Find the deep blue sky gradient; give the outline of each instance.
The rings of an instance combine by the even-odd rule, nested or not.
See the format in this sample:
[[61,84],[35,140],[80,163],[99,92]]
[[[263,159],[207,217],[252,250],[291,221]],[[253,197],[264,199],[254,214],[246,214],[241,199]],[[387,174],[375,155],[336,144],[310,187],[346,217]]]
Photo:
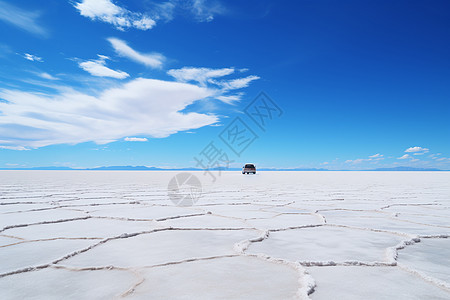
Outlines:
[[[450,1],[348,1],[303,0],[297,1],[221,1],[224,13],[218,13],[211,22],[201,22],[186,14],[176,15],[173,20],[159,23],[148,31],[130,29],[119,31],[109,24],[91,20],[80,15],[69,1],[8,1],[0,0],[24,10],[41,13],[37,21],[47,32],[47,36],[34,35],[0,19],[0,88],[34,91],[51,91],[47,88],[23,81],[33,78],[33,72],[69,75],[59,82],[79,90],[93,92],[106,88],[109,81],[95,80],[70,80],[86,74],[72,58],[91,59],[98,54],[114,57],[114,52],[105,38],[114,37],[127,41],[134,48],[144,52],[159,52],[169,58],[162,70],[156,70],[125,60],[116,59],[108,63],[108,67],[125,71],[132,76],[124,81],[139,77],[172,80],[165,71],[186,66],[216,68],[232,67],[249,69],[248,73],[260,76],[249,87],[242,90],[245,94],[240,102],[230,105],[216,101],[194,105],[187,109],[220,115],[223,126],[199,128],[188,133],[180,132],[166,138],[149,138],[148,142],[131,142],[117,141],[103,146],[91,142],[74,145],[55,145],[24,151],[0,149],[0,167],[65,165],[75,167],[90,167],[106,165],[142,165],[164,167],[188,167],[196,165],[193,158],[212,140],[229,152],[237,167],[246,162],[253,162],[262,167],[320,167],[334,169],[360,169],[401,165],[450,169],[450,32]],[[260,137],[240,157],[234,156],[218,138],[219,134],[235,116],[242,116]],[[242,114],[243,109],[260,91],[264,91],[285,111],[282,116],[271,121],[264,133]],[[152,6],[152,1],[114,1],[130,10],[144,12]],[[410,157],[417,159],[398,160],[408,148],[417,146],[429,149],[427,153]],[[42,63],[26,61],[22,53],[32,53],[45,59]],[[374,154],[384,155],[382,160],[368,160]],[[444,159],[438,161],[432,154]]]

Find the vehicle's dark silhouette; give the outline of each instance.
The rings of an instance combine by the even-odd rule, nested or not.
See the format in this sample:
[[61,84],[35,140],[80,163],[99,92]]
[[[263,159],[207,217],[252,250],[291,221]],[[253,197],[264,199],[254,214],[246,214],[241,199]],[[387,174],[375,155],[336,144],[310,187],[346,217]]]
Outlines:
[[242,174],[256,174],[256,168],[254,164],[245,164],[242,170]]

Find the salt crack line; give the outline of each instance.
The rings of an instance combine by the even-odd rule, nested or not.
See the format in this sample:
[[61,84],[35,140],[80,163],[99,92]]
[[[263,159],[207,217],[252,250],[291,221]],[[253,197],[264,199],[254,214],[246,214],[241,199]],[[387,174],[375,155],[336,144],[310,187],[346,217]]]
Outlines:
[[353,229],[357,230],[372,231],[372,232],[385,233],[392,234],[405,237],[417,237],[417,235],[413,235],[401,232],[392,231],[380,229],[376,229],[367,227],[361,227],[346,225],[330,223],[326,223],[328,224],[322,224],[325,226],[336,227]]
[[[0,206],[5,205],[14,205],[27,204],[25,205],[34,204],[40,204],[51,203],[49,202],[34,202],[29,201],[25,202],[0,202]],[[1,197],[0,200],[2,200]]]
[[167,262],[158,264],[135,267],[120,267],[112,265],[102,266],[82,267],[80,268],[63,265],[51,265],[50,267],[58,269],[65,269],[73,271],[87,271],[110,270],[130,270],[134,268],[139,269],[147,269],[175,265],[199,261],[213,260],[215,259],[226,258],[239,257],[239,254],[231,254],[227,255],[222,255],[202,257],[192,257],[180,260]]
[[394,206],[436,206],[434,205],[438,206],[443,204],[439,203],[398,203],[396,204],[392,204],[379,208],[382,209],[387,209]]
[[83,249],[81,250],[75,251],[71,253],[66,255],[63,257],[53,261],[51,264],[57,264],[62,261],[63,261],[80,254],[88,251],[96,247],[106,243],[113,240],[131,238],[139,235],[152,233],[162,231],[171,230],[171,228],[157,228],[151,230],[132,233],[124,233],[118,236],[107,238]]
[[[309,275],[304,266],[366,266],[370,267],[387,266],[397,266],[397,262],[398,250],[402,249],[417,242],[420,242],[420,238],[408,234],[368,228],[362,228],[350,226],[333,224],[312,224],[308,225],[278,229],[265,230],[259,237],[242,241],[234,245],[234,250],[241,255],[254,257],[265,260],[289,265],[295,268],[299,272],[300,280],[299,278],[300,287],[297,294],[300,299],[309,299],[309,295],[314,292],[316,285],[313,277]],[[284,231],[292,229],[297,229],[318,227],[323,226],[339,227],[392,234],[410,238],[392,247],[387,248],[385,254],[388,262],[376,262],[346,261],[342,262],[326,261],[319,262],[307,261],[300,261],[294,262],[278,258],[274,258],[262,253],[254,254],[249,254],[245,252],[252,243],[261,242],[269,237],[270,232]]]
[[17,245],[26,243],[41,242],[51,241],[60,240],[100,240],[105,238],[103,237],[72,237],[74,238],[66,237],[57,237],[53,238],[42,239],[30,240],[24,240],[14,243],[5,245],[1,245],[0,248],[3,248]]
[[326,217],[322,214],[319,213],[319,210],[316,210],[313,214],[320,219],[323,223],[324,224],[328,223],[327,222]]
[[401,241],[400,243],[395,246],[387,248],[385,252],[385,256],[388,262],[393,263],[391,264],[396,265],[398,264],[397,260],[398,256],[398,250],[404,249],[405,248],[410,245],[412,245],[418,242],[420,242],[420,238],[416,236],[408,240]]
[[122,267],[112,266],[114,265],[103,266],[93,267],[95,266],[90,267],[86,267],[80,268],[73,267],[62,265],[51,265],[48,267],[56,269],[62,269],[72,271],[77,271],[75,272],[81,271],[79,272],[86,271],[92,271],[111,270],[118,270],[127,271],[131,269],[129,268]]
[[444,281],[428,275],[422,272],[409,267],[401,263],[398,263],[397,266],[401,269],[419,277],[424,280],[445,290],[449,292],[450,292],[450,283]]
[[386,262],[379,262],[377,261],[373,262],[351,261],[338,262],[332,261],[298,261],[299,264],[306,267],[320,267],[341,266],[358,266],[377,267],[382,266],[386,267],[391,267],[396,266],[396,263]]
[[92,249],[109,241],[123,238],[127,238],[136,236],[142,234],[151,233],[160,231],[169,230],[169,228],[158,228],[149,231],[145,231],[136,233],[127,234],[127,233],[117,236],[109,238],[104,239],[99,242],[80,250],[78,250],[64,256],[64,257],[57,259],[50,263],[33,267],[29,267],[1,274],[0,273],[0,278],[8,276],[42,269],[47,268],[52,265],[55,265],[62,261],[66,260],[79,254],[83,253]]
[[299,299],[310,299],[309,295],[313,293],[316,286],[314,278],[309,274],[305,268],[298,263],[282,259],[274,258],[264,254],[250,254],[245,252],[251,244],[256,242],[260,242],[268,238],[270,234],[270,230],[265,230],[259,237],[242,241],[235,244],[233,248],[236,252],[243,256],[254,257],[262,260],[285,265],[289,266],[295,269],[299,276],[299,287],[296,294]]
[[33,223],[23,224],[11,225],[7,226],[0,230],[0,233],[5,231],[9,229],[15,228],[28,227],[28,226],[41,225],[50,224],[67,222],[81,220],[85,220],[93,217],[89,216],[84,216],[86,217],[81,217],[66,219],[62,219],[50,221],[45,221]]
[[121,299],[130,295],[135,291],[138,286],[142,284],[145,280],[145,279],[142,275],[142,274],[132,268],[128,268],[112,266],[90,267],[80,268],[76,268],[67,266],[57,265],[49,265],[50,268],[67,270],[70,271],[80,272],[87,271],[105,271],[116,270],[128,272],[132,273],[136,278],[137,282],[135,283],[124,292],[120,294]]
[[[216,206],[225,205],[229,206],[246,205],[251,205],[254,203],[248,202],[235,202],[231,203],[207,203],[199,205],[196,206],[199,208],[200,208],[204,206]],[[166,206],[170,206],[172,205],[168,205]]]
[[324,226],[326,226],[329,224],[309,224],[307,225],[293,226],[289,227],[273,229],[268,229],[269,232],[275,232],[291,230],[307,228],[312,228]]
[[430,224],[425,223],[417,222],[412,221],[403,219],[400,217],[396,216],[394,217],[390,216],[388,217],[397,221],[409,223],[421,225],[433,227],[444,228],[450,228],[450,226],[445,226]]
[[24,241],[27,239],[20,237],[11,235],[1,234],[0,235],[0,236],[8,238],[20,240]]
[[23,273],[35,271],[47,268],[51,265],[49,264],[43,264],[45,265],[41,265],[30,267],[25,268],[9,272],[1,274],[0,273],[0,278],[2,278],[4,277],[18,274]]
[[440,234],[442,235],[420,235],[417,237],[422,238],[436,238],[441,239],[450,238],[450,235],[444,234]]
[[324,226],[338,227],[358,230],[362,230],[375,232],[382,233],[386,233],[395,235],[408,238],[407,240],[404,240],[392,247],[388,247],[385,251],[385,256],[388,265],[392,265],[394,266],[397,264],[398,250],[404,249],[406,246],[416,244],[414,243],[420,242],[419,236],[400,232],[391,231],[362,227],[358,227],[345,225],[333,224],[325,224]]
[[162,221],[171,220],[176,219],[188,217],[192,217],[199,216],[207,215],[209,213],[195,213],[197,214],[192,214],[176,216],[167,217],[158,219],[155,220],[159,222]]
[[169,220],[183,218],[191,217],[200,216],[206,215],[208,213],[197,213],[195,214],[183,215],[166,217],[157,219],[137,218],[118,217],[104,216],[91,216],[92,218],[99,219],[109,219],[113,220],[130,221],[144,222],[155,221],[157,222]]
[[[164,228],[156,228],[151,230],[132,233],[125,233],[117,236],[104,239],[94,244],[80,250],[75,251],[55,260],[50,263],[21,269],[1,274],[0,273],[0,278],[21,273],[29,272],[38,270],[50,267],[70,258],[75,256],[86,252],[96,247],[106,243],[113,240],[131,238],[140,235],[153,233],[165,231],[173,231],[177,230],[181,231],[198,230],[209,230],[211,231],[228,230],[232,231],[237,230],[251,230],[252,228],[181,228],[168,227]],[[258,229],[253,228],[254,230]]]

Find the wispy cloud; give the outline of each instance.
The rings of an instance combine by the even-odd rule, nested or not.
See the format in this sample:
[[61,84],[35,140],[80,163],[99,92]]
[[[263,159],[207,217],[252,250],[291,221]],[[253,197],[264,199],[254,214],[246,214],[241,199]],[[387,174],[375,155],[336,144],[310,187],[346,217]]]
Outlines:
[[94,76],[105,77],[109,77],[113,78],[122,79],[129,77],[129,74],[123,71],[110,69],[111,68],[106,67],[106,60],[110,58],[109,57],[102,55],[98,55],[99,59],[95,60],[89,60],[87,61],[79,62],[79,67],[88,72],[92,75]]
[[404,154],[403,156],[396,158],[399,159],[400,159],[400,160],[412,158],[409,154]]
[[12,150],[19,151],[24,151],[29,150],[31,149],[21,146],[5,146],[0,145],[0,149]]
[[227,90],[231,90],[244,88],[249,86],[249,85],[252,81],[260,79],[260,76],[251,75],[246,77],[232,80],[228,81],[218,82],[216,83],[224,88],[223,89]]
[[156,68],[161,68],[165,58],[162,54],[156,53],[150,53],[146,54],[140,53],[129,46],[127,44],[125,41],[115,38],[108,38],[108,40],[111,44],[117,54],[121,56],[125,57],[134,61],[145,65],[149,67]]
[[436,161],[442,162],[445,161],[450,161],[450,158],[440,157],[442,158],[436,158]]
[[26,53],[24,53],[23,57],[28,60],[31,61],[43,62],[43,59],[42,58],[32,54]]
[[131,137],[125,137],[124,140],[130,142],[147,142],[148,140],[147,138]]
[[170,0],[165,2],[159,3],[151,3],[153,4],[152,11],[152,15],[153,15],[155,19],[162,20],[167,22],[173,20],[176,8],[177,8],[177,4],[179,0]]
[[191,81],[199,83],[204,86],[208,83],[214,83],[213,79],[223,77],[231,74],[235,72],[235,68],[224,68],[218,69],[202,68],[188,67],[184,67],[180,69],[173,69],[168,71],[167,73],[178,81],[183,82],[191,82]]
[[382,154],[377,153],[377,154],[369,156],[368,158],[362,158],[351,160],[346,160],[345,163],[359,164],[363,162],[369,162],[376,163],[381,160],[384,160],[384,158]]
[[224,14],[227,12],[226,8],[222,4],[222,3],[216,0],[191,0],[191,7],[190,9],[195,18],[199,21],[204,22],[209,22],[213,20],[215,15],[219,15]]
[[156,25],[155,20],[145,14],[137,12],[133,12],[126,9],[115,4],[109,0],[83,0],[80,2],[75,2],[74,6],[82,16],[90,18],[92,20],[97,20],[111,24],[118,30],[123,30],[129,28],[133,28],[141,30],[147,30]]
[[48,32],[37,22],[40,16],[39,12],[32,12],[24,10],[18,7],[0,0],[0,20],[5,22],[36,35],[42,36],[44,37],[48,36]]

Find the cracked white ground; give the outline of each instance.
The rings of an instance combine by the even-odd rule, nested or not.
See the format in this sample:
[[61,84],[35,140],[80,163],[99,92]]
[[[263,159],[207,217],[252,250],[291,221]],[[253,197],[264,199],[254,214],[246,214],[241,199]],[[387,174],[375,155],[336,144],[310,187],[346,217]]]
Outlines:
[[243,175],[238,172],[223,172],[215,183],[201,172],[192,172],[203,182],[203,197],[192,207],[175,207],[167,195],[167,183],[178,172],[86,171],[0,171],[0,299],[355,299],[450,299],[450,172],[261,172],[256,175]]

